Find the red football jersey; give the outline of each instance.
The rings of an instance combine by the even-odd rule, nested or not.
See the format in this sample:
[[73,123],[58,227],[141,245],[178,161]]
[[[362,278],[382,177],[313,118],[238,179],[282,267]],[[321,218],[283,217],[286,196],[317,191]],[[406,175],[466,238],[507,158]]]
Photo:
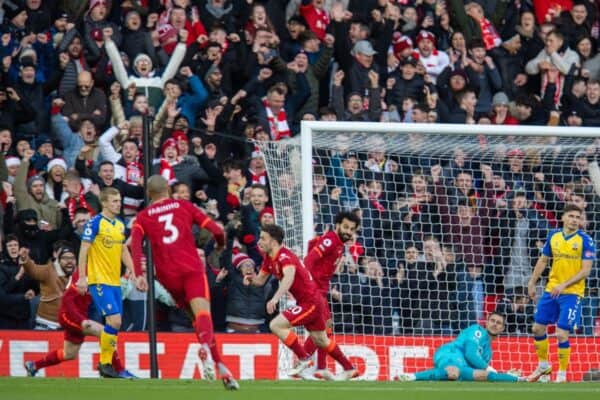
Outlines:
[[328,231],[323,235],[315,238],[310,242],[308,247],[309,251],[304,260],[304,264],[311,274],[320,292],[326,295],[329,291],[329,287],[330,281],[335,272],[338,263],[344,252],[344,244],[335,231]]
[[280,281],[283,277],[283,267],[292,266],[296,269],[293,283],[289,290],[296,300],[298,304],[313,304],[317,298],[318,290],[312,278],[310,273],[304,266],[298,257],[292,251],[283,246],[278,253],[273,259],[268,256],[265,256],[260,270],[273,275]]
[[156,276],[160,280],[176,277],[183,272],[202,270],[203,266],[196,249],[195,239],[192,233],[192,226],[195,222],[202,228],[208,229],[215,237],[218,244],[222,246],[226,243],[223,229],[190,202],[182,200],[165,199],[152,204],[137,214],[135,222],[132,228],[132,254],[137,275],[141,273],[142,241],[144,236],[150,241],[154,263],[156,267]]
[[76,284],[80,275],[76,269],[71,276],[61,299],[59,314],[65,313],[69,315],[73,313],[78,313],[87,316],[89,307],[92,302],[91,294],[87,293],[83,296],[77,291]]

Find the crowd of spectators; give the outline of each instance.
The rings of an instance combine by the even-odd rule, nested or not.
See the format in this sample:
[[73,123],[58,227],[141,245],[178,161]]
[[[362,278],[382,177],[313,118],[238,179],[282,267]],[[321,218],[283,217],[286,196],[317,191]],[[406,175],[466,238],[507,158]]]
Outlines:
[[[171,182],[174,197],[189,199],[223,224],[231,239],[226,257],[216,258],[206,234],[196,226],[198,250],[205,259],[212,290],[214,320],[217,331],[263,331],[267,317],[263,304],[274,288],[251,289],[240,285],[243,271],[261,264],[256,244],[261,224],[274,222],[270,186],[276,185],[299,204],[299,193],[291,175],[267,176],[264,158],[256,142],[285,140],[298,134],[301,120],[588,126],[600,126],[599,0],[504,0],[486,1],[430,0],[3,0],[0,51],[0,166],[3,258],[0,268],[0,328],[56,328],[54,310],[71,273],[85,223],[99,210],[98,192],[105,187],[116,187],[124,198],[122,216],[129,225],[143,204],[143,176],[158,172]],[[598,178],[595,160],[598,144],[578,145],[583,151],[573,155],[561,149],[561,138],[544,144],[551,150],[543,154],[511,143],[488,143],[480,137],[478,151],[457,146],[444,156],[425,155],[422,135],[408,135],[405,152],[386,153],[386,141],[376,135],[362,139],[370,148],[357,154],[345,149],[315,156],[315,224],[321,233],[338,209],[357,209],[364,223],[331,290],[337,332],[392,333],[448,333],[480,318],[490,296],[498,296],[502,305],[514,314],[510,332],[524,332],[531,310],[521,291],[547,230],[556,227],[562,205],[571,201],[587,209],[587,230],[596,235]],[[124,330],[146,329],[145,296],[124,279]],[[160,329],[179,331],[191,329],[159,287]],[[18,247],[29,247],[33,265],[19,265]],[[143,147],[151,148],[153,171],[144,171]],[[149,143],[143,143],[142,129],[147,116],[153,121]],[[589,304],[591,322],[598,307]],[[340,134],[338,145],[351,138]]]
[[[509,332],[525,333],[533,315],[533,306],[526,292],[529,279],[549,232],[560,227],[561,211],[566,204],[576,204],[586,213],[582,228],[598,241],[600,181],[600,169],[596,160],[600,150],[600,141],[550,137],[542,139],[527,138],[455,137],[409,135],[403,138],[397,135],[381,134],[341,133],[331,138],[333,150],[319,150],[314,157],[315,169],[314,190],[315,230],[320,233],[330,224],[335,213],[342,209],[355,210],[362,218],[361,229],[340,266],[330,297],[339,329],[345,332],[362,333],[452,333],[484,318],[485,314],[500,306],[510,317]],[[587,282],[586,298],[582,301],[584,317],[580,332],[592,335],[598,311],[598,272],[594,270]]]

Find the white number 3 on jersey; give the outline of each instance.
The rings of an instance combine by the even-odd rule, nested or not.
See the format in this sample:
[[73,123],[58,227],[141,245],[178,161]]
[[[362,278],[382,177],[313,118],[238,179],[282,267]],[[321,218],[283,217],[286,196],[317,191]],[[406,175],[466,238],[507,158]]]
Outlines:
[[173,223],[173,213],[167,213],[169,214],[162,215],[157,219],[164,224],[164,229],[169,234],[163,237],[163,243],[167,244],[171,244],[175,242],[179,236],[179,232],[177,228]]

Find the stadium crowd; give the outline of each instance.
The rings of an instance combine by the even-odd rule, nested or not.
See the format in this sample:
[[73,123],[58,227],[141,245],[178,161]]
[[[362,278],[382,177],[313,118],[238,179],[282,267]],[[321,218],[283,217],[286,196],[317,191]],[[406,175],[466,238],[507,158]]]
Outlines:
[[[256,245],[261,225],[274,222],[270,185],[288,186],[290,198],[300,194],[287,175],[267,176],[264,158],[256,142],[285,140],[298,134],[301,120],[530,125],[600,126],[600,17],[598,0],[497,0],[493,1],[415,0],[6,0],[2,2],[0,109],[0,171],[2,211],[2,261],[0,267],[0,329],[56,329],[59,299],[74,268],[85,223],[99,211],[98,192],[105,187],[116,187],[123,198],[122,216],[129,226],[144,203],[143,175],[157,173],[170,180],[173,197],[191,200],[227,229],[229,243],[223,258],[216,257],[207,233],[195,226],[198,250],[207,265],[216,331],[255,332],[267,329],[265,305],[276,284],[261,288],[243,286],[243,272],[260,266],[262,257]],[[356,210],[362,218],[361,230],[342,261],[330,293],[336,332],[377,334],[454,333],[483,317],[489,301],[507,311],[509,333],[528,333],[534,310],[524,289],[547,233],[558,226],[564,203],[575,203],[587,211],[586,230],[598,240],[600,173],[596,160],[600,142],[567,142],[561,137],[523,147],[517,139],[499,143],[480,136],[477,143],[455,143],[435,155],[424,151],[428,140],[419,135],[408,135],[405,151],[386,155],[386,141],[380,136],[363,137],[370,149],[357,153],[342,144],[356,139],[356,134],[338,135],[337,150],[315,154],[314,189],[316,232],[323,232],[340,209]],[[125,304],[123,330],[145,330],[145,295],[123,277]],[[193,330],[187,320],[170,302],[169,295],[158,288],[160,329],[175,331]],[[592,334],[598,307],[598,280],[590,278],[581,333]],[[153,171],[143,171],[143,146],[152,146]],[[153,121],[150,143],[142,143],[142,123],[148,115]],[[35,265],[20,265],[18,248],[26,246]]]

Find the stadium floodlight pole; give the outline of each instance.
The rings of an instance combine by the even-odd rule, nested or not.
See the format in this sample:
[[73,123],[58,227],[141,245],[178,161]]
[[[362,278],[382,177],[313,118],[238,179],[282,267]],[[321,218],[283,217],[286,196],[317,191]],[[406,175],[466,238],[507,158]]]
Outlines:
[[[157,344],[156,329],[155,306],[154,268],[151,247],[147,240],[145,248],[148,287],[147,298],[147,315],[149,339],[150,371],[150,377],[154,379],[158,378]],[[152,170],[152,163],[153,157],[151,133],[151,122],[152,116],[146,115],[143,118],[143,148],[144,170],[143,176],[144,188],[147,189],[147,182]],[[149,204],[149,197],[146,189],[144,191],[144,202],[146,206]]]

